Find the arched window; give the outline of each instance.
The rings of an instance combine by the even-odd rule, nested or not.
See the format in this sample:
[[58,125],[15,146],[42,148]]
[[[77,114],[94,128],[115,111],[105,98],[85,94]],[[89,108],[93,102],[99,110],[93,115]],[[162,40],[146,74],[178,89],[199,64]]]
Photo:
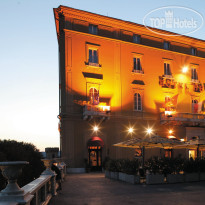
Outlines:
[[192,102],[192,113],[198,113],[198,101],[195,99],[193,99]]
[[137,111],[142,111],[142,99],[140,94],[139,93],[135,93],[134,96],[134,110]]
[[92,105],[98,105],[99,103],[99,91],[95,88],[90,88],[89,92],[90,102]]

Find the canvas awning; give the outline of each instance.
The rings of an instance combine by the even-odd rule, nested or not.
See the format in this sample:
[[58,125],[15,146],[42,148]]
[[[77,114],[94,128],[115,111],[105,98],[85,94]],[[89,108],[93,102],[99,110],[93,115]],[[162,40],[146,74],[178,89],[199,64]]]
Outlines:
[[96,136],[92,137],[92,138],[88,140],[87,145],[88,146],[99,146],[103,147],[104,146],[104,142],[103,141],[100,137]]

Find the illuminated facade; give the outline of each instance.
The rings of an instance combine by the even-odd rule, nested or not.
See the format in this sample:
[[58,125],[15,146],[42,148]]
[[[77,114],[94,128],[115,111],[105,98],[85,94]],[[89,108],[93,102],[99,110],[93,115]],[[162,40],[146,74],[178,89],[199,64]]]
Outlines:
[[[86,158],[92,167],[101,167],[102,163],[106,156],[113,158],[120,158],[133,157],[136,150],[112,147],[113,144],[126,140],[130,137],[146,135],[145,131],[148,127],[152,128],[154,133],[166,137],[170,135],[184,139],[190,139],[196,136],[205,139],[205,69],[205,41],[185,36],[171,36],[169,32],[157,30],[157,33],[152,32],[142,25],[67,7],[61,6],[54,10],[59,49],[59,100],[59,126],[62,154],[71,168],[83,168]],[[164,150],[153,149],[145,152],[146,159],[154,154],[158,155],[167,154]],[[126,132],[130,127],[134,128],[132,133]]]

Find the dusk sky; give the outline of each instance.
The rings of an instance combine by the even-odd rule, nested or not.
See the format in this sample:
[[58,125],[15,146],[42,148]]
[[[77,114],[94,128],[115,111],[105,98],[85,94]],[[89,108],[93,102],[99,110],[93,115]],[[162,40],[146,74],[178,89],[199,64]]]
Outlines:
[[[30,142],[37,146],[43,152],[45,147],[59,147],[58,118],[57,120],[58,110],[58,46],[54,18],[53,9],[61,5],[67,6],[125,20],[142,24],[146,14],[155,9],[166,6],[176,6],[187,7],[193,9],[204,17],[205,15],[205,1],[197,0],[172,0],[146,0],[144,1],[134,0],[47,0],[0,0],[0,6],[1,10],[0,15],[0,26],[1,30],[0,35],[0,67],[1,71],[0,78],[0,139],[14,139],[20,141]],[[205,40],[205,26],[203,25],[199,30],[188,35],[193,37]]]

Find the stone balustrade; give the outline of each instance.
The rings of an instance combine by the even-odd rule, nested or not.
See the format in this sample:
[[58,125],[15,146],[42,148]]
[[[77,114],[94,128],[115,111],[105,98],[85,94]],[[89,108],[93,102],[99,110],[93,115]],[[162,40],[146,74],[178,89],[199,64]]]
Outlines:
[[[22,204],[29,205],[37,205],[44,204],[44,205],[48,204],[51,198],[57,194],[58,185],[56,182],[56,173],[51,170],[51,167],[53,159],[43,159],[44,164],[46,169],[41,175],[41,176],[28,184],[21,188],[18,186],[17,181],[18,176],[21,175],[22,167],[27,165],[29,163],[24,161],[8,162],[0,162],[0,167],[2,171],[3,176],[8,179],[8,183],[5,189],[0,192],[0,204],[5,205],[18,205]],[[55,159],[55,160],[59,169],[61,170],[62,181],[64,181],[66,173],[66,164],[59,158]]]

